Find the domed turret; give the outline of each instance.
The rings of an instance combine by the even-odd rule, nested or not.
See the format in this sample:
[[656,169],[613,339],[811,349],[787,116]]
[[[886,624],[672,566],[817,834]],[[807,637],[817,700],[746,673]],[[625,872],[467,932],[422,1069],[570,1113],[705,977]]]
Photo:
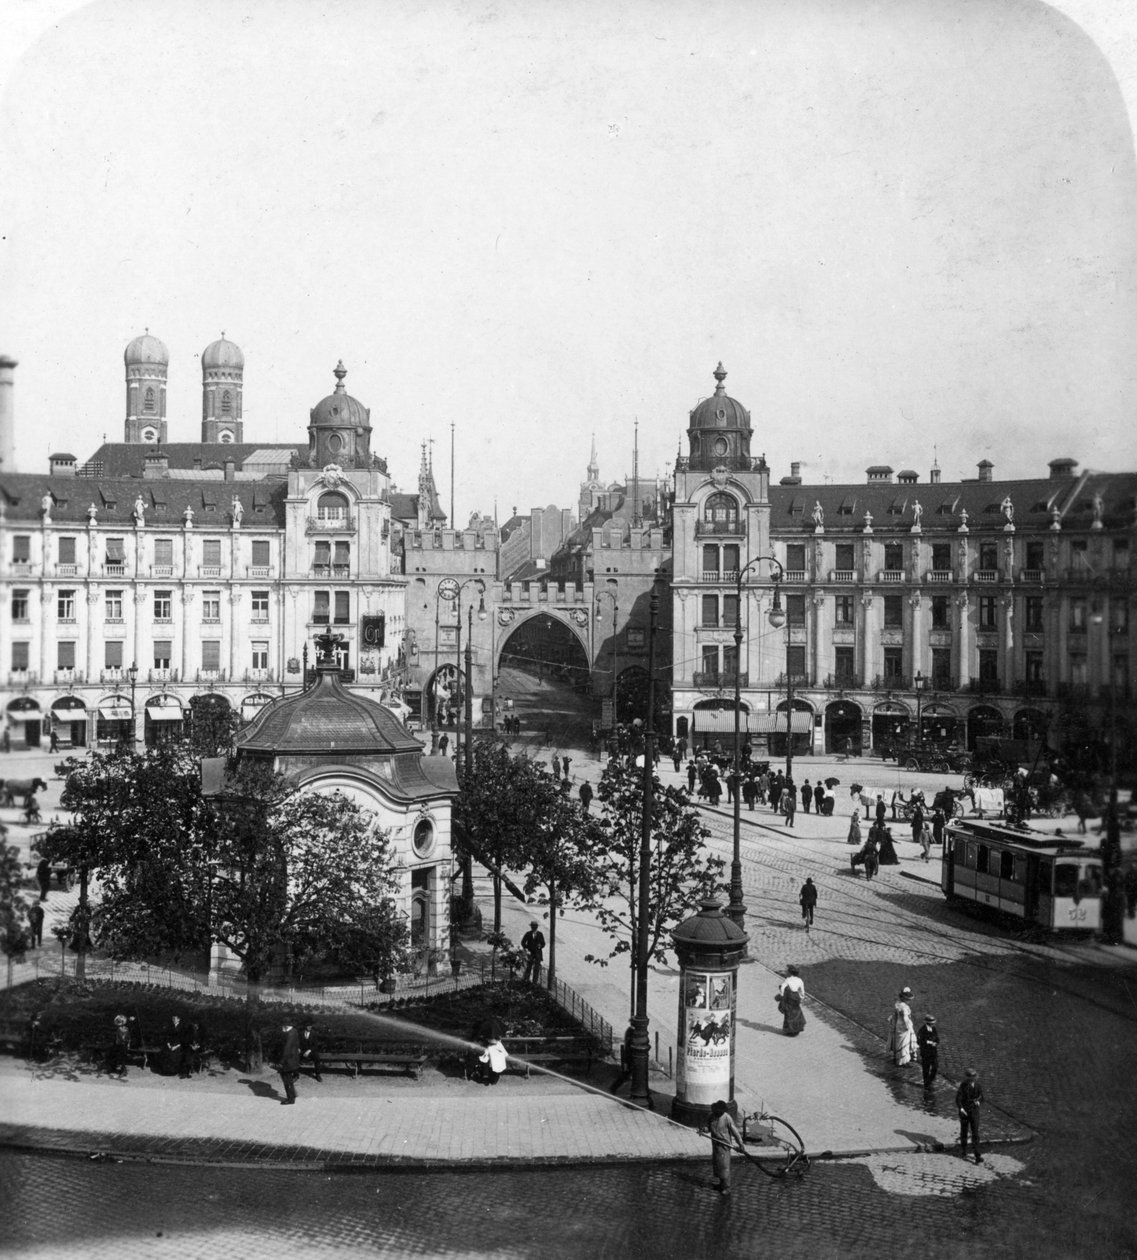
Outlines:
[[345,391],[344,380],[347,372],[341,359],[334,370],[337,383],[333,393],[321,400],[310,412],[309,437],[309,466],[323,467],[330,463],[348,467],[366,467],[370,462],[370,443],[371,429],[368,409]]
[[717,383],[713,394],[698,404],[690,413],[688,432],[690,443],[690,469],[710,471],[718,466],[733,470],[750,468],[750,454],[751,424],[749,412],[743,405],[725,393],[724,381],[727,374],[720,360],[713,374]]
[[162,365],[168,367],[169,361],[169,351],[163,342],[150,334],[148,328],[143,334],[133,339],[126,348],[124,354],[124,363],[128,368],[133,365]]
[[166,396],[169,352],[166,346],[146,329],[144,334],[133,339],[125,349],[124,356],[126,383],[126,414],[123,439],[128,443],[165,443],[167,439],[166,426]]
[[203,370],[208,369],[244,369],[244,357],[242,352],[236,344],[225,338],[224,332],[221,337],[210,344],[202,353],[201,360]]
[[227,444],[243,442],[243,379],[244,357],[239,347],[227,339],[223,331],[221,337],[206,347],[201,356],[203,387],[202,442]]

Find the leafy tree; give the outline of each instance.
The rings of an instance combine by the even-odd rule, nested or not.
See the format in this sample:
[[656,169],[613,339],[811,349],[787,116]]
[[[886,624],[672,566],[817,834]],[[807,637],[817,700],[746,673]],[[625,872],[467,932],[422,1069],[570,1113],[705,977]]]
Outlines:
[[8,969],[7,984],[11,988],[13,963],[24,959],[29,937],[25,921],[26,908],[20,893],[23,876],[18,847],[3,844],[7,830],[0,826],[0,947],[7,959]]
[[240,725],[239,715],[223,698],[214,694],[208,694],[190,698],[190,717],[185,738],[193,755],[202,758],[228,755],[232,750],[236,733]]
[[253,1030],[258,987],[280,960],[315,948],[344,947],[378,961],[381,950],[397,950],[405,932],[391,898],[395,883],[387,837],[367,813],[340,794],[307,793],[262,766],[241,764],[230,776],[220,801],[202,797],[198,763],[183,743],[136,753],[126,751],[94,756],[72,768],[61,800],[74,813],[71,824],[44,837],[44,856],[63,856],[98,877],[103,892],[91,919],[95,937],[118,957],[147,957],[169,950],[176,955],[208,948],[212,940],[225,944],[242,962],[249,985],[248,1024],[251,1062],[259,1062],[260,1048]]
[[471,752],[471,775],[467,778],[462,761],[457,768],[461,792],[454,805],[454,820],[456,829],[475,857],[492,873],[494,894],[493,933],[501,933],[501,914],[503,869],[520,869],[524,864],[527,844],[535,824],[535,811],[547,788],[539,785],[536,764],[524,756],[513,755],[505,745],[492,739],[480,739],[473,744]]
[[328,953],[347,970],[372,976],[377,988],[382,980],[405,968],[409,960],[408,949],[409,932],[405,918],[400,916],[392,900],[388,897],[382,903],[364,908],[342,926],[336,938],[330,942]]
[[598,820],[589,814],[562,789],[542,764],[531,763],[528,801],[530,827],[525,846],[524,866],[527,871],[523,889],[527,897],[539,891],[536,901],[549,907],[549,949],[547,971],[549,989],[554,987],[556,971],[556,919],[559,908],[574,899],[588,904],[595,896],[595,872],[593,855],[600,843]]
[[[643,770],[613,763],[604,772],[597,795],[601,803],[599,826],[589,856],[596,879],[592,896],[579,899],[582,905],[593,912],[615,945],[606,957],[586,956],[586,960],[605,967],[611,958],[628,953],[633,971],[639,923],[638,886],[643,813]],[[648,909],[648,959],[665,962],[670,933],[702,900],[721,886],[725,862],[705,854],[702,841],[710,834],[682,793],[674,787],[663,788],[655,777],[651,801],[651,858]]]

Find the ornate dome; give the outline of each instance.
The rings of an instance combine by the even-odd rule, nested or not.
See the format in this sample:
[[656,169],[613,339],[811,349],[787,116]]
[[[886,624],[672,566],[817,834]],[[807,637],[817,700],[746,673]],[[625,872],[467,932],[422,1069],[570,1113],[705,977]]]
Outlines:
[[244,365],[243,353],[235,343],[226,339],[223,332],[221,338],[211,343],[203,352],[201,358],[202,369],[216,369],[220,368],[243,369]]
[[713,374],[717,382],[713,395],[699,403],[690,413],[690,429],[751,429],[750,415],[746,408],[736,400],[726,395],[723,383],[727,374],[720,360]]
[[143,334],[133,339],[128,345],[124,353],[124,362],[127,366],[153,364],[169,365],[169,355],[167,347],[157,338],[150,335],[148,329]]
[[347,394],[343,381],[347,371],[340,359],[333,373],[337,379],[337,384],[333,393],[321,400],[310,412],[310,424],[315,427],[332,427],[336,428],[359,427],[369,428],[369,409],[365,408],[359,401]]
[[299,754],[356,753],[369,755],[406,753],[421,754],[421,745],[405,728],[394,713],[377,702],[347,691],[342,685],[338,668],[320,662],[315,684],[301,694],[278,699],[263,708],[249,725],[238,734],[236,742],[240,752],[269,753],[284,756]]

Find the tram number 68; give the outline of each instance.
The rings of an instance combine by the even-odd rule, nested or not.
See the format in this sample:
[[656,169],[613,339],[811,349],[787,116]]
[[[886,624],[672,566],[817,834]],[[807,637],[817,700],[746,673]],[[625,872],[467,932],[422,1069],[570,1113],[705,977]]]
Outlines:
[[1070,908],[1067,913],[1069,920],[1073,922],[1083,921],[1087,918],[1087,913],[1085,907],[1080,907],[1076,906]]

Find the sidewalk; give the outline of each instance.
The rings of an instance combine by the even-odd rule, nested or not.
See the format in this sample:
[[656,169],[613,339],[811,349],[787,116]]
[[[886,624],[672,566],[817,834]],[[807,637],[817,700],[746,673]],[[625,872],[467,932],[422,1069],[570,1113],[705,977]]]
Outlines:
[[[506,1076],[491,1090],[429,1070],[419,1082],[376,1075],[357,1080],[325,1077],[323,1084],[301,1081],[298,1106],[281,1110],[278,1077],[225,1070],[185,1082],[132,1071],[124,1083],[73,1065],[36,1069],[18,1060],[0,1058],[0,1142],[9,1146],[136,1158],[221,1163],[267,1162],[325,1168],[370,1166],[424,1168],[479,1165],[708,1159],[707,1140],[667,1119],[675,1085],[662,1073],[652,1073],[653,1111],[639,1110],[603,1091],[609,1077],[598,1069],[589,1087],[572,1078]],[[806,1004],[807,1029],[799,1038],[784,1037],[773,998],[781,975],[763,961],[750,960],[741,968],[737,1011],[736,1096],[741,1112],[769,1111],[791,1122],[812,1155],[843,1156],[952,1148],[959,1134],[953,1106],[954,1082],[942,1081],[931,1104],[924,1104],[919,1068],[895,1069],[884,1054],[883,1040],[813,1000]],[[625,966],[600,969],[581,960],[599,945],[599,932],[585,917],[571,913],[558,923],[558,974],[621,1033],[629,1016],[629,975]],[[675,969],[653,968],[649,986],[650,1029],[665,1064],[678,1019],[678,973]],[[984,1116],[983,1143],[1024,1142],[1034,1134],[990,1105]],[[506,898],[503,928],[519,940],[534,909]],[[799,815],[796,841],[811,844],[822,821]],[[487,925],[493,918],[488,879],[476,885]],[[599,774],[582,753],[573,768]],[[769,811],[752,822],[778,827]]]

